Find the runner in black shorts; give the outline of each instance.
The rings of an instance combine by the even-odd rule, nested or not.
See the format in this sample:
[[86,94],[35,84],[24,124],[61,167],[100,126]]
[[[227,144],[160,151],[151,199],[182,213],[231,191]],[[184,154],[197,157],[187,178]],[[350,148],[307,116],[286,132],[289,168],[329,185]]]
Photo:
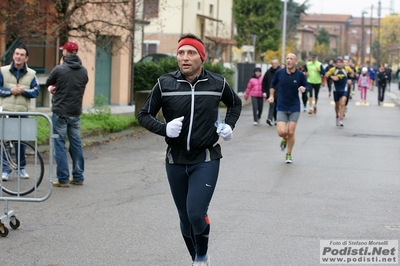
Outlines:
[[336,67],[332,68],[326,73],[326,77],[332,79],[334,83],[335,87],[333,94],[335,103],[336,125],[343,127],[343,117],[344,117],[346,101],[349,96],[348,79],[349,77],[353,77],[353,72],[351,68],[347,66],[344,66],[343,58],[338,57],[336,61]]

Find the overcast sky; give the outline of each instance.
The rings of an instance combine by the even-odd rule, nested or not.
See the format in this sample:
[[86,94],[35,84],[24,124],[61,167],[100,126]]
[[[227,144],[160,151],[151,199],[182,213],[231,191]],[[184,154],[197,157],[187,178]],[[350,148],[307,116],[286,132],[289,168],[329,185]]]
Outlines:
[[[308,0],[309,6],[308,13],[333,14],[348,14],[354,17],[361,17],[363,9],[369,13],[364,15],[370,18],[371,7],[373,4],[373,17],[378,17],[377,9],[379,0]],[[394,8],[395,12],[400,13],[400,0],[381,0],[381,8],[382,6],[381,18],[391,13],[390,12],[391,2],[395,3],[394,4]],[[295,0],[295,2],[304,3],[305,0]]]

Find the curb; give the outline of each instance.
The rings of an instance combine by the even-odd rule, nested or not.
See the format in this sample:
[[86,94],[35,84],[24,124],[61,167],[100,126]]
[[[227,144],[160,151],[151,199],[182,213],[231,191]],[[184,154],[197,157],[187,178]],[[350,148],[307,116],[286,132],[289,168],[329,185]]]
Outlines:
[[[106,143],[117,140],[121,138],[129,136],[133,136],[147,132],[149,131],[145,129],[144,128],[139,126],[135,126],[135,127],[124,130],[117,132],[105,134],[96,135],[92,135],[85,137],[81,138],[82,142],[83,149],[96,145],[103,144],[101,143]],[[50,149],[50,145],[39,145],[38,149],[40,153],[49,153]],[[66,146],[69,146],[68,141],[66,141]]]

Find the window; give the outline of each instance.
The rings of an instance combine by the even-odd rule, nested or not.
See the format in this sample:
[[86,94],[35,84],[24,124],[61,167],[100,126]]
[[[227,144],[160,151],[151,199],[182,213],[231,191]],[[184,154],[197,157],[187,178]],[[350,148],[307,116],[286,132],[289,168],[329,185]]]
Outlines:
[[201,8],[201,4],[202,3],[198,2],[198,10],[202,9]]
[[145,19],[158,18],[159,8],[159,0],[144,0],[143,4],[144,18]]
[[351,44],[351,46],[350,50],[352,54],[356,54],[358,49],[357,48],[357,44]]
[[209,12],[211,16],[212,14],[213,16],[214,6],[214,5],[210,4]]
[[154,54],[157,53],[157,50],[159,43],[158,41],[145,41],[143,42],[142,53],[142,57],[150,54]]

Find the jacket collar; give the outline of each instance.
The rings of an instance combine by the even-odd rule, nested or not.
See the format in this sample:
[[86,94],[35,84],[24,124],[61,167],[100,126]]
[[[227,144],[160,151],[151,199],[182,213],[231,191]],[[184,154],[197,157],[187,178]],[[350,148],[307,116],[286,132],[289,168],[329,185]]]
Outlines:
[[27,65],[25,62],[22,68],[18,70],[14,65],[14,62],[12,62],[10,66],[10,70],[9,71],[14,75],[18,72],[20,72],[22,75],[21,76],[27,73]]
[[[202,79],[207,79],[208,75],[206,70],[205,70],[203,66],[201,71],[199,75],[190,83],[195,83],[197,80]],[[179,71],[181,70],[179,70],[174,73],[175,78],[179,80],[186,80],[186,77]]]

